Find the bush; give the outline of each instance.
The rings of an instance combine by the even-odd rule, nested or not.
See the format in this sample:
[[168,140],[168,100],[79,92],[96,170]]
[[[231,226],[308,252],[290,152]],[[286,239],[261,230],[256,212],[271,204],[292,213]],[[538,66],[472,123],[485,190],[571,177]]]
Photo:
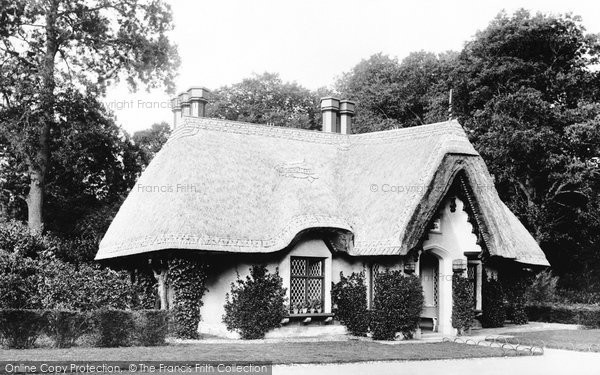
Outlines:
[[506,319],[506,314],[504,302],[504,292],[501,283],[495,279],[486,277],[486,278],[483,284],[482,293],[482,326],[487,328],[500,327],[504,326],[504,323]]
[[44,312],[37,310],[11,309],[0,310],[0,337],[2,344],[8,348],[16,348],[18,349],[31,348],[41,333],[45,325],[45,321]]
[[228,330],[238,332],[243,339],[256,339],[263,338],[268,331],[280,326],[280,322],[288,314],[285,306],[286,298],[286,289],[282,287],[283,281],[277,272],[273,274],[269,273],[264,265],[255,265],[250,268],[250,275],[244,280],[239,279],[231,285],[231,292],[226,295],[225,313],[223,320]]
[[168,331],[168,311],[164,310],[140,310],[134,312],[135,326],[135,341],[137,345],[146,346],[157,346],[164,345]]
[[205,284],[207,275],[207,265],[195,259],[181,258],[174,258],[169,261],[169,277],[172,282],[174,293],[174,305],[172,309],[173,325],[174,336],[181,338],[189,338],[193,339],[198,337],[198,325],[201,319],[200,310],[203,304],[202,298],[206,290]]
[[37,261],[32,259],[21,256],[19,253],[10,253],[0,249],[0,309],[34,309],[40,307],[38,287],[39,279],[39,267]]
[[46,323],[45,332],[53,341],[56,348],[67,348],[73,346],[76,340],[85,333],[86,333],[89,327],[89,314],[76,311],[54,310],[46,311]]
[[507,318],[511,320],[515,324],[526,324],[528,321],[526,310],[527,298],[526,293],[530,283],[527,277],[521,273],[511,273],[503,278],[502,282],[506,303],[505,305]]
[[458,330],[458,335],[462,335],[472,327],[474,316],[474,300],[472,284],[464,277],[456,273],[455,273],[452,278],[453,301],[452,318],[452,326]]
[[15,220],[5,221],[0,221],[0,249],[9,253],[14,253],[23,257],[35,257],[45,251],[47,247],[44,236],[31,233],[26,224]]
[[538,304],[530,305],[526,308],[528,316],[531,321],[537,321],[570,324],[577,324],[582,325],[588,328],[600,328],[600,306],[590,305],[568,305],[558,304]]
[[528,287],[525,294],[527,304],[545,303],[549,303],[554,301],[556,297],[556,290],[558,281],[558,277],[552,276],[552,272],[548,268],[548,270],[538,273],[533,279],[531,283]]
[[94,329],[97,336],[95,345],[99,347],[113,347],[130,346],[132,342],[132,334],[134,327],[134,322],[133,315],[131,311],[105,309],[94,311]]
[[348,331],[353,335],[358,336],[365,336],[368,330],[369,324],[369,314],[367,308],[367,290],[364,279],[364,273],[352,273],[347,279],[340,271],[340,281],[337,283],[332,283],[332,301],[335,307],[334,312],[338,320],[347,327]]
[[376,278],[374,301],[374,308],[372,312],[371,327],[374,339],[379,340],[391,340],[395,339],[396,333],[401,332],[405,338],[411,339],[418,326],[424,301],[423,292],[420,280],[416,276],[412,275],[405,276],[401,271],[387,271],[379,273]]

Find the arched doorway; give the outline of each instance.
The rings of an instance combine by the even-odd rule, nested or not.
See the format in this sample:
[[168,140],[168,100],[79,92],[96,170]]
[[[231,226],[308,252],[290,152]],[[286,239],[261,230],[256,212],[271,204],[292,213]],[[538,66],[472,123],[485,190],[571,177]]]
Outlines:
[[419,271],[419,275],[422,284],[424,297],[424,306],[421,316],[422,320],[420,325],[422,329],[427,330],[437,331],[439,318],[440,286],[439,260],[435,255],[427,251],[421,254],[419,262],[420,267]]

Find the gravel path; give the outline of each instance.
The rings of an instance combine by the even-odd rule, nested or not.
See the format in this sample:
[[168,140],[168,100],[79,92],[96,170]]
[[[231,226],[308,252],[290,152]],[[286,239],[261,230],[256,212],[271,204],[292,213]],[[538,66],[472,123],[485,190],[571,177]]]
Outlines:
[[588,375],[600,375],[600,354],[579,352],[551,349],[546,349],[544,355],[531,357],[514,357],[479,359],[428,361],[398,362],[375,362],[334,365],[306,365],[274,366],[273,375],[288,374],[335,375],[339,374],[348,375],[397,375],[408,374],[431,375],[525,375],[563,375],[567,374]]

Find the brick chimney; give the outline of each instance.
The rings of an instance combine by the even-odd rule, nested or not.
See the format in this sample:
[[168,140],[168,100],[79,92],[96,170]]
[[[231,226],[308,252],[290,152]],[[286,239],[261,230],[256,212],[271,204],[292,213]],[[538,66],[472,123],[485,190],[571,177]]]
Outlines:
[[323,97],[320,104],[322,114],[323,122],[323,132],[339,133],[339,122],[338,118],[339,116],[340,100],[336,98],[332,97]]
[[210,91],[203,87],[193,87],[184,92],[180,93],[178,96],[172,99],[172,109],[174,116],[173,128],[176,129],[181,123],[183,116],[194,117],[204,117],[206,112],[206,105],[209,99]]
[[352,117],[354,117],[356,104],[355,102],[348,100],[340,100],[340,134],[352,134]]

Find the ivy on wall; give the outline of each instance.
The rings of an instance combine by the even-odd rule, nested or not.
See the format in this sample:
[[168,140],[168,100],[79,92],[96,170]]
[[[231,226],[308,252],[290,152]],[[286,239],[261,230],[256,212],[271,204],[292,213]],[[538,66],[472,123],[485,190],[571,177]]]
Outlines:
[[157,303],[157,299],[158,295],[157,290],[158,283],[149,266],[144,268],[136,269],[134,274],[135,276],[135,284],[138,295],[139,308],[144,309],[153,309],[158,308]]
[[452,278],[453,307],[452,312],[452,326],[458,330],[458,335],[462,335],[472,327],[474,316],[474,301],[472,284],[470,283],[468,279],[457,273],[455,273]]
[[179,338],[186,338],[191,339],[198,338],[198,325],[201,319],[200,313],[200,309],[203,305],[202,298],[207,289],[205,286],[207,275],[207,264],[200,259],[194,258],[175,257],[169,260],[169,279],[174,291],[172,311],[173,325],[172,327],[174,335]]

